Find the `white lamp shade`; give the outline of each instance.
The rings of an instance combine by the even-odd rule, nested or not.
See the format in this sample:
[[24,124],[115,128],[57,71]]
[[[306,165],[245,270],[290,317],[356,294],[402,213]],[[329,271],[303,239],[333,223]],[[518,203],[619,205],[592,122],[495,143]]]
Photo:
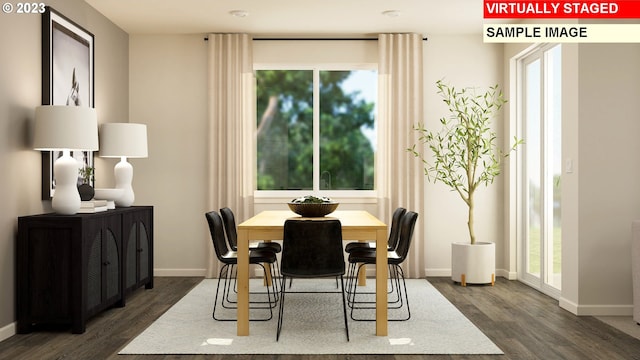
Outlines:
[[106,123],[101,125],[100,130],[100,157],[107,157],[145,158],[148,156],[147,143],[147,130],[146,125],[133,123]]
[[47,106],[36,107],[36,112],[33,149],[46,151],[55,150],[74,150],[93,151],[98,150],[99,145],[98,138],[98,133],[97,118],[95,109],[87,107],[69,106]]

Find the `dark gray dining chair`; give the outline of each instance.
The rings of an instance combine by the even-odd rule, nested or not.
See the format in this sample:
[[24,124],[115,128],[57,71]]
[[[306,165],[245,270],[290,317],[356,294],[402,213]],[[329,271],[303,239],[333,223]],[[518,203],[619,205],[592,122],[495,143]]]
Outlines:
[[[398,242],[400,222],[407,210],[403,207],[397,207],[392,214],[392,220],[387,245],[387,251],[395,251]],[[348,254],[358,251],[376,249],[376,242],[365,242],[355,241],[347,244],[346,243],[345,250]],[[393,281],[391,281],[390,286],[387,292],[389,297],[388,304],[392,306],[401,302],[400,294],[394,291],[396,287],[393,286]],[[350,304],[353,293],[351,292],[352,282],[357,281],[357,279],[349,276],[347,278],[347,294],[348,304]],[[389,264],[389,279],[393,279],[391,272],[395,270]],[[361,291],[360,294],[375,294],[375,292],[367,292]]]
[[[224,207],[220,209],[220,214],[222,218],[228,244],[232,251],[237,251],[237,229],[234,212],[228,207]],[[249,251],[258,250],[260,251],[265,250],[271,251],[277,254],[281,252],[281,245],[276,242],[269,242],[261,241],[256,244],[250,244]],[[278,285],[276,279],[280,275],[276,273],[279,271],[277,256],[276,258],[274,272],[276,274],[272,281],[276,281],[276,285]],[[236,283],[234,281],[233,291],[237,293]],[[232,291],[226,291],[227,297]],[[260,293],[262,294],[265,292],[252,292],[252,294]],[[237,270],[233,265],[231,270]],[[229,303],[233,301],[228,299]]]
[[[388,264],[391,268],[390,277],[393,286],[398,293],[400,300],[399,305],[394,308],[401,309],[406,305],[406,317],[394,318],[389,317],[388,321],[403,321],[408,320],[411,316],[405,278],[404,273],[401,267],[408,255],[418,214],[412,211],[407,211],[403,216],[399,225],[399,233],[398,242],[395,250],[388,252],[387,260]],[[359,273],[366,264],[376,264],[376,253],[375,249],[364,249],[366,250],[354,251],[349,254],[348,260],[349,264],[349,278],[356,279]],[[357,285],[356,281],[351,281],[350,290],[351,295],[349,303],[351,310],[350,314],[352,319],[358,321],[374,321],[376,318],[359,318],[354,316],[354,310],[361,309],[375,309],[375,307],[370,305],[362,305],[373,303],[370,301],[357,301]],[[399,281],[402,280],[402,287]]]
[[[235,216],[232,210],[228,207],[220,208],[220,213],[222,217],[224,227],[231,250],[237,251],[237,230],[236,225]],[[250,247],[250,250],[261,249],[268,249],[276,253],[281,253],[281,245],[276,242],[268,242],[262,241],[257,243],[257,245]]]
[[[213,319],[220,321],[236,321],[236,318],[222,318],[216,316],[216,310],[220,288],[221,279],[224,277],[225,280],[221,297],[221,306],[228,308],[238,308],[233,305],[225,305],[226,295],[229,288],[228,284],[234,275],[231,268],[238,264],[237,252],[229,249],[224,233],[222,219],[218,213],[214,211],[210,211],[205,214],[209,227],[211,238],[216,256],[223,265],[219,271],[217,286],[212,315]],[[266,263],[273,265],[276,259],[275,252],[268,250],[252,250],[249,254],[249,263],[258,265],[262,267],[266,270],[262,264]],[[253,321],[257,320],[262,321],[270,320],[273,316],[272,308],[275,307],[276,298],[275,294],[276,290],[274,286],[271,291],[267,286],[267,306],[260,306],[250,305],[250,309],[269,309],[269,316],[265,318],[249,319]],[[272,270],[275,267],[271,266]]]
[[[399,207],[394,210],[392,217],[392,221],[389,235],[387,245],[387,249],[390,251],[394,251],[398,241],[399,231],[399,224],[402,217],[406,212],[406,208]],[[376,247],[376,242],[365,242],[355,241],[347,244],[346,243],[345,250],[348,254],[354,251],[361,250],[372,249]]]
[[347,339],[349,342],[349,331],[348,327],[344,281],[343,277],[345,273],[345,262],[342,241],[342,229],[340,221],[335,219],[317,220],[302,220],[288,219],[284,225],[284,234],[280,273],[282,277],[282,285],[280,289],[280,300],[276,340],[279,340],[283,322],[285,295],[287,293],[285,284],[287,278],[307,278],[340,277],[344,321]]

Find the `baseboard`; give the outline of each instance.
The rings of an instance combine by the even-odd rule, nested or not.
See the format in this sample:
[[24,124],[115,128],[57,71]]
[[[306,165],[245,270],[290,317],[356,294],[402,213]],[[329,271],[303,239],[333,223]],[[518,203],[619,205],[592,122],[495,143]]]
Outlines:
[[425,269],[425,273],[427,277],[451,277],[451,269]]
[[559,306],[577,316],[632,316],[634,307],[631,305],[580,305],[561,297],[559,301]]
[[[425,269],[425,273],[427,277],[451,277],[451,269],[446,268],[442,269]],[[496,277],[502,277],[508,280],[517,280],[517,273],[508,271],[503,269],[496,269]]]
[[16,323],[14,322],[0,328],[0,342],[5,340],[16,334]]
[[[200,277],[204,277],[207,273],[207,269],[154,269],[154,276],[167,277],[191,277],[195,276]],[[425,269],[425,273],[427,277],[451,277],[451,269],[444,268],[442,269]],[[513,272],[509,272],[503,269],[496,269],[496,276],[502,277],[509,280],[517,280],[517,274]],[[375,277],[375,267],[367,267],[367,277]],[[254,276],[258,277],[262,276],[262,270],[259,266],[255,268]]]
[[517,280],[517,272],[509,272],[508,270],[502,269],[497,269],[496,272],[496,276],[502,277],[508,280]]
[[163,277],[205,277],[207,273],[206,269],[159,269],[155,268],[154,271],[154,276]]
[[567,298],[560,297],[559,301],[559,305],[562,309],[566,310],[575,315],[578,315],[578,310],[579,306],[575,303],[566,299]]
[[576,315],[583,316],[633,316],[633,305],[581,305],[578,309],[578,314]]

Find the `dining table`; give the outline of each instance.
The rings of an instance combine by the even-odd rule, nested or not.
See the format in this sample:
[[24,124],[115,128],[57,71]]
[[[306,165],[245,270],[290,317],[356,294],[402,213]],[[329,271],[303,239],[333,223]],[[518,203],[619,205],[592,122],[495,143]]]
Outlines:
[[[269,210],[263,211],[241,223],[237,227],[237,284],[238,288],[237,319],[237,336],[246,336],[250,335],[249,322],[249,246],[252,241],[268,241],[283,240],[284,224],[287,219],[300,219],[304,218],[289,210]],[[307,218],[320,220],[325,219],[338,219],[341,223],[343,241],[376,241],[376,267],[375,276],[376,301],[375,332],[377,336],[388,336],[387,291],[387,225],[369,212],[362,210],[339,210],[320,218]]]

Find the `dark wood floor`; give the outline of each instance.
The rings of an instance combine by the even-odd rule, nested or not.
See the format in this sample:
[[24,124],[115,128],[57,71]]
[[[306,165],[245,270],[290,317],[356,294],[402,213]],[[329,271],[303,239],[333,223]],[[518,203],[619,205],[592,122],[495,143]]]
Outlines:
[[188,356],[162,355],[131,356],[117,355],[118,351],[162,314],[199,282],[200,278],[156,278],[154,290],[140,289],[127,299],[127,307],[108,310],[89,321],[85,334],[75,335],[63,330],[17,335],[0,342],[0,359],[107,359],[130,360],[207,359],[217,360],[228,359],[270,359],[277,360],[300,359],[378,359],[382,360],[447,359],[602,359],[640,359],[640,341],[603,323],[592,317],[577,317],[559,308],[556,301],[518,282],[499,279],[495,287],[487,286],[471,286],[464,288],[454,284],[448,278],[429,278],[430,282],[493,341],[504,351],[505,356],[448,356],[400,355],[354,356],[339,355],[297,356],[284,355],[264,356],[192,355]]

